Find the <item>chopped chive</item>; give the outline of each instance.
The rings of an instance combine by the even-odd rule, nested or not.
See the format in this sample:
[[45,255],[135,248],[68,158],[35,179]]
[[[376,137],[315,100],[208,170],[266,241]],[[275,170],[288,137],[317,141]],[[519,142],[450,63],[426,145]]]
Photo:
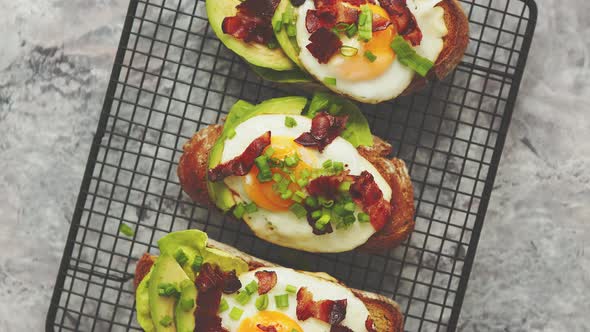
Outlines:
[[277,21],[273,22],[273,27],[274,31],[278,33],[279,32],[281,31],[283,23],[282,20],[275,20]]
[[175,260],[177,261],[180,266],[182,266],[188,262],[188,257],[185,253],[180,247],[175,253],[174,256]]
[[300,176],[303,178],[309,178],[310,174],[311,175],[308,169],[304,169],[300,172]]
[[361,212],[359,213],[358,213],[357,217],[359,221],[360,222],[369,222],[370,220],[370,216],[368,214]]
[[278,42],[276,40],[272,40],[267,43],[267,47],[272,50],[277,49],[279,46]]
[[192,265],[192,270],[196,272],[199,272],[203,263],[204,259],[202,256],[198,255],[197,254],[194,258]]
[[295,196],[300,197],[302,199],[304,199],[308,196],[302,191],[299,190],[295,192]]
[[307,211],[305,208],[305,207],[298,203],[295,203],[289,208],[291,212],[292,212],[298,217],[296,218],[301,218],[307,215]]
[[275,149],[272,147],[270,146],[265,150],[264,155],[267,156],[269,158],[271,158],[274,153],[275,153]]
[[243,217],[245,213],[245,208],[243,204],[237,204],[233,210],[233,215],[238,219],[244,218]]
[[288,189],[286,190],[280,195],[281,199],[285,200],[290,199],[293,194],[294,193],[290,190]]
[[160,296],[164,296],[166,297],[171,296],[175,296],[179,295],[179,291],[176,285],[171,283],[162,283],[158,285],[158,293]]
[[303,199],[301,197],[294,195],[290,198],[295,202],[298,203],[302,203],[303,201]]
[[286,127],[291,128],[298,126],[296,121],[293,117],[287,116],[285,117],[285,121],[284,123]]
[[258,284],[256,281],[252,281],[247,285],[245,287],[245,291],[250,295],[251,295],[258,291]]
[[349,24],[343,22],[339,22],[334,26],[333,31],[335,31],[337,33],[345,32],[350,26]]
[[246,291],[240,291],[236,297],[236,301],[242,305],[243,305],[247,304],[250,300],[250,294]]
[[258,168],[259,172],[257,177],[260,182],[267,182],[271,180],[272,178],[272,173],[269,166],[268,162],[269,158],[265,155],[261,155],[255,159],[255,164]]
[[326,208],[329,208],[333,206],[334,204],[334,200],[329,200],[324,198],[320,196],[318,199],[320,205],[321,205]]
[[225,311],[229,309],[229,305],[226,299],[222,298],[220,304],[218,311],[220,313]]
[[232,320],[239,320],[241,317],[243,313],[243,310],[237,307],[233,307],[229,315]]
[[278,182],[279,182],[284,178],[278,173],[274,173],[272,177],[273,181]]
[[353,215],[348,215],[343,217],[343,222],[347,225],[349,225],[355,222],[356,221],[356,217]]
[[352,183],[348,181],[345,181],[340,184],[338,189],[339,189],[340,192],[347,192],[349,191],[352,184]]
[[131,227],[124,223],[121,223],[119,227],[119,232],[129,237],[133,237],[135,233],[133,229]]
[[358,29],[357,25],[353,24],[351,24],[346,31],[346,35],[350,38],[357,34],[358,30]]
[[426,76],[430,70],[434,65],[432,61],[419,55],[406,40],[402,37],[398,35],[394,39],[391,44],[391,47],[394,51],[401,64],[405,65],[413,70],[421,76]]
[[173,318],[171,316],[167,315],[161,319],[159,323],[163,326],[166,327],[170,326],[172,324],[173,320]]
[[184,298],[186,299],[181,299],[179,304],[182,311],[188,311],[190,310],[194,307],[195,301],[194,299],[190,298]]
[[344,209],[348,211],[352,211],[351,212],[355,210],[356,205],[352,202],[349,202],[344,205]]
[[324,214],[316,221],[315,226],[318,229],[323,230],[328,223],[330,222],[331,218],[332,217],[328,214]]
[[358,48],[357,48],[350,46],[345,46],[347,45],[340,47],[340,53],[341,55],[346,57],[350,57],[354,56],[358,54]]
[[333,164],[332,160],[327,160],[323,162],[322,167],[324,169],[329,169],[331,168]]
[[317,198],[316,198],[312,196],[308,196],[305,201],[305,204],[311,208],[317,208],[318,206],[318,202]]
[[366,42],[372,40],[372,27],[373,23],[372,21],[373,13],[368,5],[362,5],[361,8],[361,13],[359,17],[359,24],[358,28],[359,32],[359,38]]
[[287,285],[286,287],[286,291],[289,293],[296,293],[297,291],[297,287],[292,285]]
[[285,165],[288,167],[293,167],[297,165],[299,161],[299,159],[297,155],[295,154],[296,155],[289,156],[285,158]]
[[368,50],[364,52],[364,56],[371,62],[373,62],[378,58],[369,50]]
[[344,163],[342,162],[333,162],[333,169],[336,173],[341,172],[344,170]]
[[259,296],[256,300],[255,304],[256,308],[260,311],[265,310],[268,306],[268,302],[269,302],[267,293],[263,295]]
[[347,211],[344,208],[342,204],[337,204],[333,207],[333,211],[336,215],[341,216],[342,216],[346,215]]
[[287,26],[287,35],[290,37],[295,37],[296,35],[296,26],[291,24]]
[[281,294],[283,295],[279,295],[275,296],[275,299],[276,307],[282,309],[287,308],[289,307],[289,303],[288,294]]
[[318,211],[313,211],[311,215],[313,220],[317,220],[321,218],[322,216],[322,211],[320,210],[316,210]]
[[326,85],[335,86],[337,85],[337,81],[336,78],[330,77],[325,77],[323,81]]
[[308,185],[309,181],[306,179],[301,178],[297,180],[297,184],[302,188]]
[[256,204],[252,202],[246,205],[245,206],[245,212],[249,214],[249,213],[253,213],[258,211],[258,208]]

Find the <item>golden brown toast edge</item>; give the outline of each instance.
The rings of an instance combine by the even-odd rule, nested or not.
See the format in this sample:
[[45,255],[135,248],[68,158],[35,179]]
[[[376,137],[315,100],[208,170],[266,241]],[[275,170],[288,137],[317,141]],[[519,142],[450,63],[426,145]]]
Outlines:
[[[399,332],[403,331],[403,315],[399,306],[396,302],[391,299],[381,295],[365,291],[354,289],[350,290],[365,304],[376,327],[378,332]],[[263,267],[277,267],[278,265],[245,253],[231,246],[209,239],[207,246],[218,249],[241,259],[246,262],[251,270]],[[145,253],[137,263],[135,272],[134,283],[135,290],[140,282],[149,272],[155,261],[156,256]],[[300,271],[326,280],[344,285],[336,279],[324,273],[316,273]]]

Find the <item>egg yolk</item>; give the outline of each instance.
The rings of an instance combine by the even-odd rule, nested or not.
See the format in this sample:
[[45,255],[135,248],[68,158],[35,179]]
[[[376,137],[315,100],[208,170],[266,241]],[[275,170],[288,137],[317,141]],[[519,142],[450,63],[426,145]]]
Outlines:
[[[282,199],[280,195],[273,189],[274,181],[264,182],[260,182],[257,177],[258,173],[258,167],[253,167],[249,173],[243,178],[245,191],[248,196],[257,206],[267,210],[276,212],[287,211],[294,202],[290,199]],[[304,160],[313,160],[314,157],[303,147],[294,142],[293,137],[273,136],[271,139],[271,146],[274,151],[272,157],[282,160],[297,153],[301,159],[298,163],[292,170],[295,177],[301,172],[306,169],[311,171],[311,167]],[[297,184],[293,182],[288,187],[290,191],[294,193],[301,189]],[[279,169],[272,169],[273,173],[277,173],[286,178],[290,176]]]
[[[390,46],[396,34],[393,25],[389,25],[386,29],[379,31],[372,32],[372,39],[364,44],[355,56],[349,57],[339,56],[344,62],[338,66],[339,77],[352,81],[360,81],[369,80],[377,77],[384,73],[392,64],[395,58],[395,54]],[[382,7],[372,4],[368,4],[374,16],[379,16],[390,19],[389,15]],[[365,51],[370,51],[376,58],[372,63],[365,55]]]
[[258,325],[266,327],[273,326],[277,332],[290,332],[294,331],[303,332],[302,328],[298,324],[298,323],[283,313],[275,311],[261,311],[255,315],[244,320],[238,328],[238,332],[262,332],[258,327]]

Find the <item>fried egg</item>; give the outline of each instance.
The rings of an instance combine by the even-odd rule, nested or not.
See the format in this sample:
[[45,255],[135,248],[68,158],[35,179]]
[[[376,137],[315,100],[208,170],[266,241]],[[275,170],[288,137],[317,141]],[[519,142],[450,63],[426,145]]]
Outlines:
[[[281,246],[312,252],[341,252],[353,249],[365,243],[376,231],[370,223],[355,222],[350,226],[343,228],[332,227],[334,232],[316,236],[306,218],[298,218],[288,208],[293,204],[293,200],[284,200],[273,190],[271,182],[261,183],[257,180],[257,168],[253,167],[247,176],[231,176],[224,179],[225,183],[232,192],[236,201],[247,203],[254,202],[258,207],[258,211],[244,215],[244,220],[258,237]],[[267,131],[271,131],[271,146],[275,152],[273,156],[278,157],[298,154],[301,160],[293,172],[297,173],[305,169],[322,168],[323,163],[328,160],[343,162],[352,175],[358,175],[365,170],[371,173],[387,201],[391,200],[392,190],[388,183],[368,160],[361,156],[353,145],[342,137],[338,137],[321,152],[315,149],[303,147],[293,141],[298,137],[311,129],[311,119],[298,115],[288,115],[296,120],[297,126],[290,128],[285,125],[286,114],[269,114],[254,117],[242,123],[235,128],[236,133],[233,138],[226,140],[221,162],[226,162],[242,154],[248,145]],[[293,186],[292,191],[299,189]],[[357,213],[362,211],[357,207]]]
[[[414,71],[403,65],[399,62],[390,46],[396,35],[393,25],[382,31],[373,32],[372,38],[368,43],[361,42],[357,37],[349,38],[344,35],[340,36],[344,46],[352,47],[359,51],[356,55],[349,57],[344,56],[339,53],[331,58],[329,62],[325,64],[319,63],[306,47],[310,43],[309,39],[311,35],[306,28],[306,11],[315,9],[314,0],[306,0],[304,4],[297,8],[296,39],[300,48],[299,59],[304,68],[317,79],[322,82],[327,78],[336,78],[336,85],[326,85],[332,90],[338,93],[346,95],[363,102],[376,103],[398,97],[411,83],[415,75]],[[408,7],[415,17],[423,35],[420,45],[414,47],[417,53],[433,62],[435,62],[443,48],[443,38],[448,33],[444,19],[444,9],[435,6],[441,1],[437,0],[407,0]],[[374,15],[378,15],[389,19],[388,13],[378,5],[368,4]],[[368,50],[376,56],[375,62],[370,62],[364,54]]]
[[[341,324],[356,332],[367,331],[365,321],[369,314],[368,310],[362,301],[358,298],[347,288],[337,283],[329,281],[312,274],[299,272],[288,268],[262,268],[244,273],[238,276],[243,286],[253,281],[257,282],[255,275],[256,271],[263,270],[276,272],[277,278],[277,283],[268,293],[268,307],[261,312],[256,308],[255,303],[258,294],[253,294],[247,304],[243,305],[237,301],[237,295],[223,295],[222,299],[226,300],[229,308],[220,314],[222,326],[230,331],[243,332],[261,332],[256,325],[274,326],[278,332],[306,331],[323,332],[330,332],[329,324],[314,318],[310,318],[304,321],[298,321],[296,313],[296,293],[288,293],[286,289],[288,285],[296,288],[305,287],[312,293],[315,301],[326,300],[336,300],[347,299],[346,317]],[[288,308],[276,308],[275,296],[288,294]],[[234,306],[244,311],[239,319],[234,319],[230,316],[231,310]]]

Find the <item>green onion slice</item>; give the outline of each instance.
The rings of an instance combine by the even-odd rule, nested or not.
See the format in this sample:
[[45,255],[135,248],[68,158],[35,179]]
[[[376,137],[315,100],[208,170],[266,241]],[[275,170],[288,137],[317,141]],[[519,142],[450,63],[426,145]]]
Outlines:
[[225,311],[229,309],[229,305],[226,299],[222,298],[220,304],[218,311],[220,313]]
[[354,56],[358,54],[358,49],[354,47],[345,45],[340,48],[340,53],[341,55],[346,57],[350,57]]
[[241,317],[243,313],[243,310],[237,307],[233,307],[229,315],[232,320],[239,320]]
[[398,34],[391,43],[391,47],[394,51],[397,57],[402,64],[410,68],[420,75],[420,76],[425,77],[435,64],[428,59],[418,55],[414,48],[402,37]]
[[288,294],[281,294],[283,295],[279,295],[275,296],[275,299],[276,307],[281,309],[288,308],[289,306],[289,301]]
[[255,304],[256,308],[260,311],[265,310],[268,306],[269,301],[268,299],[268,295],[266,294],[259,296],[256,300]]

